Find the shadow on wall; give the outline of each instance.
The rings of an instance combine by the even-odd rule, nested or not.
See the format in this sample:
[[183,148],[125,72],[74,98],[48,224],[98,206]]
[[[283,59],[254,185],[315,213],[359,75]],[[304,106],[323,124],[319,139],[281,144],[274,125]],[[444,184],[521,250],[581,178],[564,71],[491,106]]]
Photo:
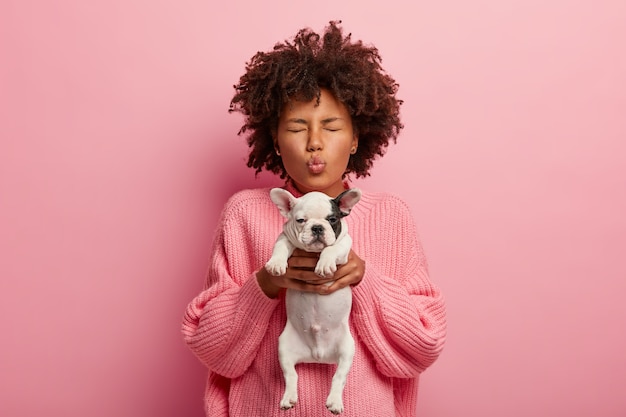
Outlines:
[[[285,182],[278,176],[264,171],[255,176],[255,170],[246,166],[248,148],[244,137],[236,135],[236,131],[230,121],[220,126],[208,129],[191,141],[196,148],[183,156],[188,160],[186,177],[191,185],[185,193],[196,201],[197,207],[195,217],[199,223],[192,225],[196,229],[190,240],[184,243],[190,252],[186,256],[186,262],[192,263],[183,267],[184,278],[180,281],[180,299],[172,304],[176,308],[180,307],[180,311],[170,311],[175,318],[181,317],[187,305],[202,289],[209,256],[217,225],[224,205],[233,194],[244,189],[280,186]],[[187,347],[184,343],[178,327],[173,337],[180,339],[180,349],[176,348],[176,358],[160,358],[169,363],[163,373],[170,376],[164,379],[156,374],[154,391],[159,393],[159,406],[154,409],[154,415],[163,417],[177,415],[200,417],[204,415],[202,401],[207,371]]]

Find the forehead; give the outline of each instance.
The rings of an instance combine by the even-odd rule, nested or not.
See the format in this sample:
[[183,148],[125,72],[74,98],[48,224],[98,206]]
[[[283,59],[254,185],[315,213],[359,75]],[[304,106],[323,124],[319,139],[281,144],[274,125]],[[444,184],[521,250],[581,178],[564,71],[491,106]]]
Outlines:
[[299,201],[294,207],[293,212],[295,217],[300,218],[324,218],[333,213],[333,208],[330,199],[323,198],[317,198],[313,199],[304,199]]
[[325,89],[321,89],[321,94],[319,104],[316,98],[309,101],[299,101],[295,99],[290,100],[284,107],[281,112],[280,121],[285,122],[291,119],[305,119],[318,118],[322,119],[335,118],[341,118],[350,119],[349,113],[346,106],[334,97],[334,95]]

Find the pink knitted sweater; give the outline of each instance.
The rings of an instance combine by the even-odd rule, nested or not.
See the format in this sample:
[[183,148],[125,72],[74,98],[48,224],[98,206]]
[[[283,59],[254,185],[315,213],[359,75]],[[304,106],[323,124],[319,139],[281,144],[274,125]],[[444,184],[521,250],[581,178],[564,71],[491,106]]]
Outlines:
[[[331,415],[324,405],[336,365],[320,364],[297,364],[299,400],[294,408],[284,411],[278,406],[285,386],[277,355],[277,342],[286,322],[284,293],[276,299],[269,299],[259,287],[254,273],[269,259],[275,239],[281,231],[284,219],[269,198],[269,188],[240,191],[230,198],[223,210],[213,246],[204,289],[188,306],[184,316],[182,330],[186,343],[209,371],[205,395],[205,412],[208,417],[263,417],[278,416],[327,417]],[[346,219],[354,250],[366,263],[364,279],[353,289],[353,305],[349,324],[356,343],[356,352],[344,391],[344,417],[365,417],[415,416],[419,376],[438,356],[444,344],[446,324],[444,302],[439,289],[429,281],[426,261],[409,208],[398,198],[388,193],[365,193]]]

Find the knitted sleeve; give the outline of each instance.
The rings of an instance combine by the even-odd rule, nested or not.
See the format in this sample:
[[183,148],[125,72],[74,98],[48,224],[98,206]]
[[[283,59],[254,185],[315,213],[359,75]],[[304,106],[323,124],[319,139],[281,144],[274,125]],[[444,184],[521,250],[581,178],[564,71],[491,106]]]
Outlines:
[[232,262],[227,253],[234,240],[244,241],[245,234],[243,230],[245,219],[233,209],[233,205],[228,203],[223,212],[214,242],[206,279],[206,288],[188,306],[184,315],[182,329],[185,342],[197,357],[212,371],[228,378],[234,378],[243,374],[255,358],[260,343],[266,332],[270,318],[279,302],[266,296],[259,287],[254,273],[248,276],[231,276],[232,271],[242,270],[242,268],[233,268]]
[[400,200],[391,198],[376,215],[384,219],[385,228],[377,238],[377,243],[365,253],[359,254],[366,260],[366,271],[363,279],[353,292],[353,320],[356,332],[370,350],[379,370],[387,376],[399,378],[416,377],[435,361],[443,347],[446,331],[446,319],[444,302],[441,292],[429,279],[427,264],[423,249],[419,241],[416,227],[408,207]]

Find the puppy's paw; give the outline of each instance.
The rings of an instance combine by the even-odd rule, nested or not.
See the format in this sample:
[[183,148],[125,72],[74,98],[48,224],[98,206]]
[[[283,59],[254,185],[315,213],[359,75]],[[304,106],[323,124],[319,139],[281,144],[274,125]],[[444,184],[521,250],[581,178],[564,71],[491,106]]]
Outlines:
[[344,409],[343,404],[343,402],[341,396],[336,397],[331,394],[327,399],[326,406],[328,410],[332,413],[336,415],[342,413]]
[[293,408],[297,402],[297,394],[290,394],[289,392],[285,392],[285,393],[280,403],[280,408],[283,410],[287,410]]
[[285,274],[287,269],[287,262],[279,259],[272,258],[264,265],[267,272],[274,276],[280,276]]
[[336,263],[332,260],[325,260],[322,258],[320,258],[315,268],[314,272],[318,275],[322,277],[329,278],[333,276],[337,269]]

